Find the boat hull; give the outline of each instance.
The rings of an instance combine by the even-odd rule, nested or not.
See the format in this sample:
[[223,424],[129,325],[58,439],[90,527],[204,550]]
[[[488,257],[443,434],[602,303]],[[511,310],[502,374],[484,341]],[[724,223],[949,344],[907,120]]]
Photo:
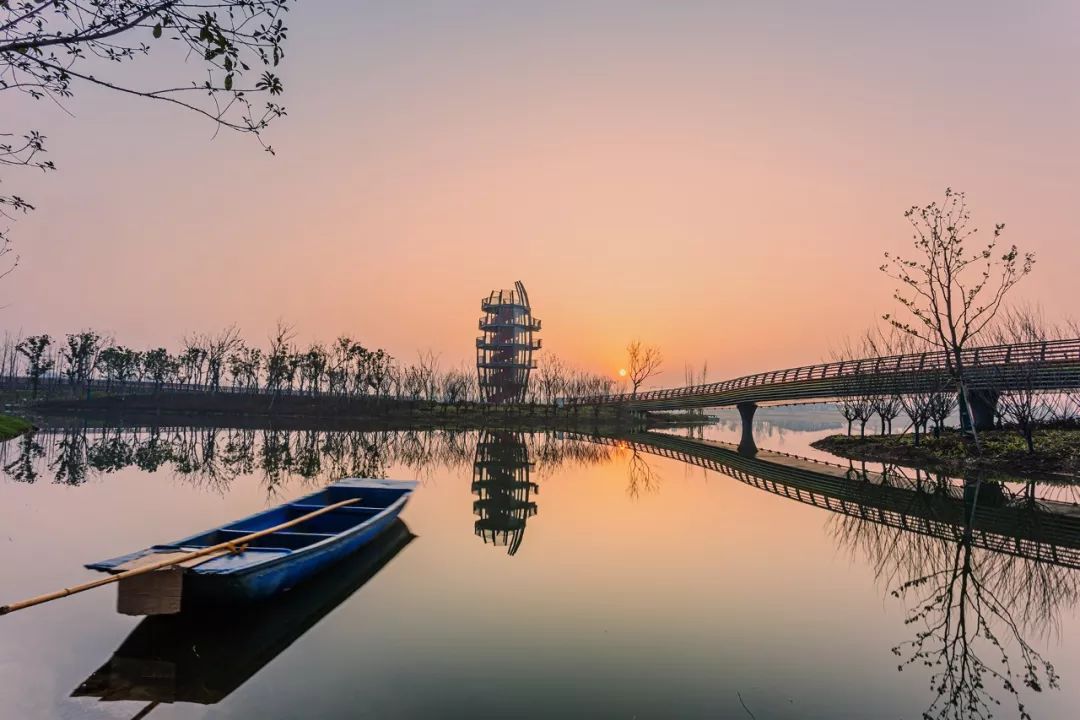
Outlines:
[[225,574],[204,574],[196,572],[185,573],[183,584],[183,603],[196,605],[239,604],[260,601],[286,591],[355,553],[373,541],[395,522],[404,506],[400,507],[357,529],[355,533],[336,538],[331,542],[307,549],[303,552],[283,557],[248,570]]
[[130,614],[176,613],[182,605],[216,605],[258,602],[286,591],[367,546],[396,522],[416,486],[417,482],[358,478],[346,478],[301,498],[173,543],[152,546],[134,553],[90,564],[86,567],[115,574],[154,561],[154,556],[177,556],[177,562],[200,549],[215,550],[205,559],[183,567],[181,588],[149,586],[142,584],[130,586],[127,596],[121,584],[121,611]]

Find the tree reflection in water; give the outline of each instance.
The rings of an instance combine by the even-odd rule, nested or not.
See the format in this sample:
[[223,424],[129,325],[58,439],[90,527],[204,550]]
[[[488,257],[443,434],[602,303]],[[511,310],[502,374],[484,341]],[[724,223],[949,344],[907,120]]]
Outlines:
[[[391,466],[404,466],[412,477],[429,478],[441,470],[470,468],[473,464],[481,432],[452,430],[350,431],[251,429],[200,427],[105,428],[75,425],[24,435],[16,442],[0,444],[0,466],[10,479],[31,484],[46,475],[59,484],[81,485],[91,477],[133,467],[148,472],[168,471],[196,485],[223,492],[239,476],[260,475],[268,493],[275,493],[286,481],[299,480],[311,484],[328,482],[345,476],[385,477]],[[554,433],[517,434],[528,454],[544,465],[537,475],[546,476],[567,466],[608,461],[613,449],[578,439],[565,439]]]
[[655,469],[636,448],[631,448],[627,468],[628,481],[627,492],[631,498],[637,498],[643,493],[649,493],[658,491],[660,486],[661,478],[659,474]]
[[[1060,610],[1080,603],[1078,572],[1055,562],[1054,545],[1043,541],[1042,523],[1050,522],[1054,533],[1072,533],[1070,515],[1042,508],[1031,483],[1018,489],[974,478],[960,485],[942,477],[885,466],[880,474],[852,466],[838,476],[835,469],[818,471],[808,461],[747,459],[716,444],[670,446],[678,439],[668,435],[630,441],[561,434],[460,431],[341,431],[167,427],[143,429],[71,427],[29,435],[0,446],[0,465],[9,479],[30,484],[50,475],[54,482],[79,486],[90,477],[133,466],[149,472],[170,471],[198,485],[221,491],[239,476],[260,475],[268,493],[275,493],[288,480],[323,483],[345,476],[385,477],[391,466],[416,478],[432,477],[441,469],[473,473],[477,534],[494,520],[516,519],[505,544],[511,554],[520,546],[526,520],[538,510],[533,498],[542,479],[571,467],[627,460],[628,494],[635,499],[659,488],[659,476],[644,456],[651,452],[716,470],[756,487],[822,507],[825,491],[839,493],[829,504],[831,529],[839,544],[867,558],[887,593],[907,605],[906,625],[917,628],[913,638],[894,647],[900,669],[926,667],[930,675],[931,700],[922,717],[945,720],[990,717],[1005,697],[1014,704],[1020,717],[1029,717],[1023,696],[1059,686],[1056,670],[1027,639],[1032,633],[1047,634],[1056,629]],[[881,504],[886,498],[905,498],[906,506],[885,511],[912,520],[886,521]],[[984,533],[989,514],[993,515],[995,546]],[[1049,495],[1072,492],[1050,487]]]
[[[1047,562],[976,547],[973,542],[974,520],[980,506],[999,504],[1005,491],[1000,484],[971,479],[963,484],[964,520],[952,539],[934,537],[874,522],[858,515],[834,515],[831,521],[838,542],[867,556],[891,597],[901,600],[908,609],[904,624],[918,628],[913,638],[891,649],[900,660],[899,670],[919,665],[928,669],[932,699],[922,717],[930,719],[990,718],[1001,703],[999,696],[1010,697],[1020,718],[1030,718],[1022,696],[1025,688],[1033,693],[1060,686],[1055,669],[1024,637],[1031,632],[1046,634],[1057,627],[1059,608],[1075,604],[1080,597],[1076,571]],[[952,486],[946,478],[919,476],[925,488],[925,508],[933,507],[935,495],[949,492]]]
[[44,447],[38,440],[36,433],[28,433],[21,436],[18,441],[18,450],[16,459],[4,465],[4,472],[17,481],[28,483],[32,483],[36,481],[39,475],[37,467],[38,462],[44,455]]

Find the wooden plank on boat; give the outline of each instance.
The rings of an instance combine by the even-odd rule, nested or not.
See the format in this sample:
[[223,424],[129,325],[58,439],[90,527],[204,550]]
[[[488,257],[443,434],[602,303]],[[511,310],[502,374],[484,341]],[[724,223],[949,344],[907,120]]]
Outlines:
[[120,614],[137,615],[152,615],[175,614],[180,612],[184,570],[176,566],[171,566],[143,574],[126,577],[118,583],[117,610]]
[[[117,609],[119,613],[133,615],[152,615],[175,614],[181,611],[181,605],[184,569],[193,567],[222,556],[230,554],[231,550],[222,550],[212,554],[186,560],[170,567],[159,569],[143,575],[135,575],[121,580],[118,584]],[[186,550],[167,553],[152,553],[132,560],[117,567],[117,571],[132,570],[176,556],[184,556],[189,554]]]
[[[117,573],[157,563],[170,558],[189,555],[191,551],[176,551],[172,552],[150,553],[116,566],[113,571]],[[217,552],[177,563],[176,567],[190,568],[222,556],[230,554],[231,550],[223,549]]]

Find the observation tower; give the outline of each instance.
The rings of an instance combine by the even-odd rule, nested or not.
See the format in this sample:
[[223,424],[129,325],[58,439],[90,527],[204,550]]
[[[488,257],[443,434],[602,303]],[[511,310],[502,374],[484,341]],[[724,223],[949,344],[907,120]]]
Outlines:
[[522,283],[517,281],[513,290],[495,290],[481,301],[482,316],[479,321],[479,329],[484,334],[476,339],[478,380],[482,397],[486,402],[499,404],[525,401],[530,371],[537,366],[532,354],[541,347],[541,341],[533,337],[541,328],[541,321],[533,317],[527,293]]

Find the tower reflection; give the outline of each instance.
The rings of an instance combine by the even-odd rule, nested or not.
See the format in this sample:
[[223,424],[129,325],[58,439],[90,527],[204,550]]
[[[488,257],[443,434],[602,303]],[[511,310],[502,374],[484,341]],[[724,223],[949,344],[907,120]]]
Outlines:
[[521,433],[501,431],[484,431],[476,445],[473,476],[471,490],[477,497],[473,504],[474,513],[478,516],[474,526],[476,535],[496,546],[505,546],[509,555],[515,555],[522,542],[527,520],[537,513],[537,504],[530,498],[539,491],[539,486],[530,480],[530,473],[533,467],[525,439]]

